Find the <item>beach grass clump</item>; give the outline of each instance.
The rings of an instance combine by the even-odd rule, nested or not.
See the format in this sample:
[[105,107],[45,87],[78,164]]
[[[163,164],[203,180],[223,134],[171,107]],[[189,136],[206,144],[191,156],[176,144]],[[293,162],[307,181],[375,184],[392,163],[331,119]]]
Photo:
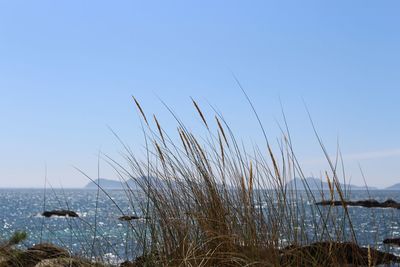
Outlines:
[[[308,184],[299,162],[295,155],[289,131],[282,129],[282,136],[274,150],[261,125],[266,144],[252,147],[251,151],[237,139],[223,116],[216,112],[212,120],[206,117],[197,102],[193,101],[194,109],[198,114],[205,130],[206,135],[199,135],[192,131],[171,111],[177,123],[177,129],[174,135],[165,131],[154,114],[151,121],[138,101],[133,99],[143,120],[143,130],[146,150],[145,157],[137,157],[124,142],[126,165],[109,158],[110,162],[122,179],[135,181],[142,190],[137,191],[127,187],[126,193],[139,207],[145,221],[145,227],[135,229],[135,238],[140,242],[142,251],[135,264],[142,266],[337,266],[349,264],[370,266],[395,260],[370,248],[362,248],[358,245],[346,204],[349,192],[342,188],[336,166],[338,162],[332,162],[322,144],[330,169],[324,174],[329,186],[326,190],[313,191]],[[333,207],[324,208],[314,205],[318,199],[325,199],[327,194],[330,199],[336,198],[343,202],[344,210]],[[292,182],[296,177],[301,179],[301,185]],[[297,185],[305,190],[297,190]]]

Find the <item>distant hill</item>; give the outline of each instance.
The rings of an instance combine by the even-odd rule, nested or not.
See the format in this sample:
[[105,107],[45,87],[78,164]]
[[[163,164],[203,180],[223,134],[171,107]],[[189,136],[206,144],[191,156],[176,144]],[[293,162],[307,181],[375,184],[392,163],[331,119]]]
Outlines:
[[[121,190],[129,188],[135,190],[140,188],[136,182],[132,179],[130,179],[126,182],[118,180],[114,180],[110,179],[101,178],[96,180],[95,181],[95,182],[91,181],[83,188],[86,189],[97,189],[99,184],[100,188],[111,190]],[[158,178],[150,177],[151,183],[153,185],[161,185],[162,181]],[[146,182],[143,180],[147,178],[145,177],[139,177],[138,180],[142,180],[144,184]]]
[[95,182],[91,181],[83,188],[86,189],[96,189],[98,188],[98,184],[101,188],[105,189],[122,190],[122,189],[127,188],[127,186],[128,184],[130,188],[136,188],[137,186],[134,181],[123,182],[118,180],[114,180],[102,178],[95,180]]
[[[327,182],[317,178],[309,177],[304,180],[303,180],[299,178],[294,179],[288,183],[288,187],[295,188],[295,185],[297,190],[304,190],[305,188],[304,182],[306,182],[311,190],[320,190],[321,188],[325,190],[329,190],[329,186]],[[342,189],[347,188],[345,189],[358,190],[366,190],[366,186],[358,186],[350,184],[340,184]],[[368,190],[375,190],[378,188],[372,187],[368,187]]]
[[[127,188],[134,189],[139,189],[139,187],[135,181],[131,180],[124,182],[118,180],[114,180],[110,179],[100,178],[95,183],[91,181],[83,189],[97,189],[96,183],[100,185],[102,189],[115,190],[122,190]],[[327,182],[317,178],[309,177],[304,179],[311,190],[319,190],[322,188],[325,190],[330,190]],[[295,178],[287,184],[289,188],[295,188],[295,184],[297,190],[303,190],[305,189],[303,180],[299,178]],[[350,185],[346,184],[346,189],[357,190],[366,190],[365,186],[358,186],[350,184]],[[151,176],[151,184],[161,186],[166,184],[159,179]],[[400,190],[400,183],[399,183],[385,189],[387,190]],[[368,190],[377,190],[377,188],[373,187],[368,187]],[[145,179],[145,177],[141,177],[137,179]],[[340,187],[344,188],[343,183]]]
[[397,183],[393,185],[385,188],[385,190],[400,190],[400,183]]

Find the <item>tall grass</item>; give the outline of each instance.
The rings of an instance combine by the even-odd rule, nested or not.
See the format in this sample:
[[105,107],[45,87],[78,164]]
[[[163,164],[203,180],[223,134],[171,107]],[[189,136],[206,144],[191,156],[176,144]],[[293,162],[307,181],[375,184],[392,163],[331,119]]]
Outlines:
[[[121,215],[134,215],[125,213],[126,207],[121,207],[98,183],[100,175],[100,164],[98,161],[97,180],[93,180],[82,171],[78,170],[98,186],[95,197],[95,211],[94,224],[82,218],[77,219],[85,226],[89,228],[90,236],[72,219],[67,221],[71,234],[70,248],[73,237],[82,241],[82,255],[93,261],[99,261],[107,265],[104,255],[108,248],[122,261],[136,259],[135,263],[126,266],[328,266],[341,266],[349,264],[353,266],[370,266],[396,260],[369,248],[360,249],[346,201],[350,199],[351,190],[342,185],[347,183],[339,148],[336,159],[331,159],[311,119],[311,124],[329,167],[321,177],[329,186],[316,191],[312,189],[295,154],[289,129],[283,113],[282,138],[272,146],[261,121],[246,94],[265,138],[265,145],[253,146],[250,151],[236,136],[223,116],[214,110],[214,115],[210,118],[206,116],[197,102],[192,99],[193,107],[204,128],[203,135],[191,130],[166,106],[176,122],[176,133],[167,132],[155,115],[148,116],[138,101],[134,99],[141,121],[144,138],[145,156],[138,156],[114,133],[124,148],[124,163],[107,156],[107,160],[122,181],[133,180],[138,187],[130,188],[131,183],[124,183],[126,187],[124,191],[132,212],[137,211],[136,217],[125,221],[125,255],[120,255],[120,251],[104,236],[98,223],[99,200],[102,193],[116,206]],[[0,267],[2,254],[12,259],[21,259],[21,251],[8,249],[27,237],[17,233],[10,241],[0,245]],[[321,200],[341,200],[342,207],[321,207],[314,204]],[[50,184],[51,190],[60,206],[70,207],[64,192],[64,205]],[[46,229],[45,220],[41,223],[40,242]],[[89,266],[87,261],[78,261],[75,266]],[[43,210],[47,207],[45,185]],[[25,266],[21,263],[14,266]]]
[[[317,136],[330,168],[324,175],[329,185],[328,192],[330,199],[337,198],[343,202],[344,212],[338,212],[337,208],[323,208],[313,205],[317,198],[325,197],[324,191],[314,192],[308,184],[299,162],[295,155],[286,121],[282,131],[282,137],[275,151],[271,146],[261,125],[266,141],[265,146],[254,146],[250,151],[238,140],[222,115],[216,112],[212,119],[207,118],[197,102],[193,100],[193,105],[205,129],[205,135],[199,135],[187,128],[167,106],[167,108],[175,118],[177,129],[175,133],[166,132],[154,114],[151,121],[138,101],[133,99],[143,120],[142,126],[146,150],[146,157],[137,157],[128,146],[121,141],[125,150],[124,156],[127,164],[122,164],[109,157],[108,160],[122,179],[135,181],[142,190],[137,191],[127,188],[125,193],[138,204],[145,221],[145,227],[135,229],[135,237],[142,245],[143,252],[142,261],[151,266],[253,266],[310,265],[321,262],[317,257],[331,256],[330,262],[336,262],[332,253],[318,253],[312,257],[296,254],[290,255],[290,251],[317,242],[345,242],[358,243],[345,202],[349,193],[341,187],[337,164],[341,159],[331,160],[320,138]],[[299,176],[305,189],[302,193],[296,189],[298,185],[288,182]],[[309,262],[304,263],[303,258],[308,258]]]

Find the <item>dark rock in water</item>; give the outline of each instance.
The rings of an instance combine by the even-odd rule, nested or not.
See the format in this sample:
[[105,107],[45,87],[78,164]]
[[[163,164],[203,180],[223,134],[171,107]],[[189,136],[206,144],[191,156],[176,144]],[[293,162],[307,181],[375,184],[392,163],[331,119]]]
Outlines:
[[146,220],[150,218],[148,217],[140,217],[132,215],[125,215],[118,218],[121,221],[129,221],[133,220],[146,219]]
[[399,204],[397,202],[392,199],[388,198],[390,199],[388,199],[384,202],[383,203],[388,205],[393,204]]
[[374,266],[386,264],[396,263],[400,262],[400,258],[392,254],[379,251],[375,249],[361,247],[354,243],[346,242],[342,243],[336,242],[319,242],[304,246],[291,246],[282,250],[281,266],[350,266]]
[[390,238],[386,239],[382,242],[385,244],[389,244],[393,245],[400,246],[400,238]]
[[137,216],[133,216],[125,215],[118,218],[118,219],[122,221],[127,221],[140,219],[141,218]]
[[[376,200],[372,199],[368,199],[370,200],[363,200],[354,202],[353,204],[358,206],[369,207],[378,207],[382,204]],[[382,205],[384,205],[383,202]]]
[[371,199],[367,199],[369,200],[349,201],[330,201],[330,200],[318,202],[317,201],[316,205],[329,206],[344,206],[342,205],[351,206],[357,206],[369,208],[393,208],[400,209],[400,203],[397,202],[391,199],[389,199],[384,202],[378,202],[377,200]]
[[67,217],[79,217],[79,216],[76,212],[68,210],[53,210],[51,211],[44,211],[42,214],[42,216],[47,217],[56,216]]

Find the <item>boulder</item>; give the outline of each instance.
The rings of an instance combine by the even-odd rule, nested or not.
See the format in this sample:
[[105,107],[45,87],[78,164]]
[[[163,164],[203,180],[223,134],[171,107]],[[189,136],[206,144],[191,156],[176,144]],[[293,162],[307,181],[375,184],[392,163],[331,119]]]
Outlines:
[[68,257],[69,253],[66,250],[50,244],[42,243],[44,244],[38,244],[30,248],[25,251],[19,251],[17,250],[10,254],[7,260],[0,265],[1,267],[5,266],[14,267],[18,267],[22,266],[27,267],[33,267],[42,261],[47,259],[51,259],[63,257]]
[[27,252],[32,252],[39,251],[45,253],[45,259],[49,259],[63,257],[69,257],[69,255],[68,251],[64,249],[54,245],[47,243],[40,243],[42,244],[37,244],[27,249]]
[[293,246],[282,250],[281,266],[359,266],[375,266],[396,263],[400,262],[400,258],[390,253],[382,252],[372,248],[368,249],[368,248],[361,247],[354,243],[348,242],[318,242],[310,245],[294,247]]
[[42,216],[47,217],[57,216],[64,217],[79,217],[79,216],[76,212],[69,210],[53,210],[51,211],[44,211],[42,214]]
[[43,260],[34,266],[37,267],[85,267],[104,266],[99,264],[88,262],[90,261],[83,260],[76,258],[58,258],[54,259],[47,259]]
[[389,239],[385,239],[383,242],[384,244],[388,244],[393,245],[400,246],[400,238],[387,238]]
[[368,200],[350,201],[329,201],[331,200],[318,202],[317,201],[316,205],[327,206],[344,206],[342,205],[351,206],[357,206],[369,208],[393,208],[400,209],[400,203],[397,202],[392,199],[389,199],[384,202],[380,202],[376,200],[372,199],[366,199]]
[[125,215],[118,218],[120,221],[127,221],[136,220],[140,219],[140,217],[131,215]]
[[125,215],[118,218],[121,221],[127,221],[136,220],[143,219],[147,220],[151,218],[147,217],[141,217],[133,215]]

